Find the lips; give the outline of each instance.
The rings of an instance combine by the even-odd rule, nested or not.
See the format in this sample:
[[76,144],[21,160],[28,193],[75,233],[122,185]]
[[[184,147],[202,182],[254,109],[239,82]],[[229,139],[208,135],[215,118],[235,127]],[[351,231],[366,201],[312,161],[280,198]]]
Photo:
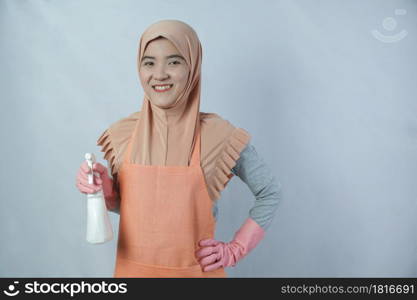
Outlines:
[[160,84],[156,85],[152,85],[153,90],[159,93],[164,92],[171,90],[171,89],[173,86],[173,84]]

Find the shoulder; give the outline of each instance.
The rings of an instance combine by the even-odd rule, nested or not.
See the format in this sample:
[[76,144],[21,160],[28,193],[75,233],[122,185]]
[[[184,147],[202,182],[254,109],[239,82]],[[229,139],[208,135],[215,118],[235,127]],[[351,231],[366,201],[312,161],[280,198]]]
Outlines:
[[98,140],[97,143],[99,145],[103,135],[107,135],[112,137],[113,138],[123,138],[124,135],[128,134],[133,130],[137,120],[138,120],[140,113],[140,111],[131,114],[112,123],[103,133]]
[[109,129],[113,131],[116,130],[130,129],[135,126],[136,122],[138,119],[140,115],[140,111],[138,111],[131,114],[126,117],[122,118],[115,122],[110,125]]
[[210,132],[215,132],[221,136],[229,136],[234,133],[237,129],[244,130],[241,128],[239,128],[234,125],[228,120],[215,113],[200,112],[200,122],[201,126],[202,134]]
[[233,125],[227,120],[218,115],[219,114],[214,113],[200,112],[200,121],[203,127],[204,126],[216,127],[221,126],[228,126],[233,127]]
[[206,138],[220,140],[229,140],[233,141],[233,140],[237,139],[241,141],[246,145],[249,141],[251,137],[249,133],[245,129],[238,127],[234,125],[228,120],[215,113],[200,112],[200,117],[201,131],[202,139]]
[[217,114],[200,112],[201,128],[201,149],[202,163],[206,176],[206,180],[209,194],[211,199],[215,200],[219,199],[221,192],[226,186],[232,175],[232,169],[235,165],[242,151],[249,142],[250,136],[247,131],[234,125],[230,122]]
[[140,115],[139,111],[131,114],[126,117],[120,119],[110,125],[100,136],[97,140],[97,145],[101,147],[101,151],[105,153],[104,158],[108,161],[111,168],[111,173],[114,174],[117,172],[122,156],[135,127],[137,121]]

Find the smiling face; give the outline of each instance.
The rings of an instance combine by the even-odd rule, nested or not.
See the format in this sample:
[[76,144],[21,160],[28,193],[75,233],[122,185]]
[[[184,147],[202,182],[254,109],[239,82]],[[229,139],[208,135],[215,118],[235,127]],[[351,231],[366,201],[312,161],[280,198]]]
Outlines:
[[145,92],[150,98],[151,102],[161,108],[167,108],[173,105],[186,86],[190,70],[184,58],[170,41],[165,38],[157,38],[149,43],[146,48],[139,67],[140,80]]

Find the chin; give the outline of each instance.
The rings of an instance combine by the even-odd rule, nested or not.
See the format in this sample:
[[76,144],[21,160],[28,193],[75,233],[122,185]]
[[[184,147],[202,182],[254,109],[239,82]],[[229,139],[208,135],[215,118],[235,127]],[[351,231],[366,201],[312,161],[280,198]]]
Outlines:
[[176,100],[162,101],[156,101],[152,100],[152,103],[157,106],[161,108],[167,108],[176,102],[174,101]]

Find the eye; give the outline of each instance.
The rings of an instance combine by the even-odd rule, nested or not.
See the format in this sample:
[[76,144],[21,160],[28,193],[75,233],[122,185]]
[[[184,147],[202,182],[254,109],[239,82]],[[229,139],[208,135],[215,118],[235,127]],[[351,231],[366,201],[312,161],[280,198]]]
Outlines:
[[153,65],[153,62],[149,61],[147,61],[143,63],[144,66],[148,66],[149,64],[149,66]]
[[175,64],[181,64],[181,62],[177,60],[173,61],[172,61],[168,64],[172,64],[170,63]]

